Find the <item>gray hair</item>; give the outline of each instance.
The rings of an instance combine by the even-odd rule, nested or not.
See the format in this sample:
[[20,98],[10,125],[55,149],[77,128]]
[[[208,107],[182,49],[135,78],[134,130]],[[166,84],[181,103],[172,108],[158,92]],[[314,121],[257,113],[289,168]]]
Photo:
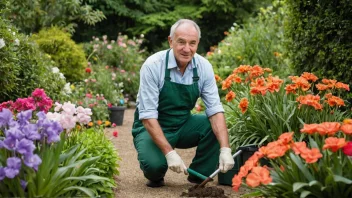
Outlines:
[[178,20],[174,25],[173,24],[170,30],[170,35],[168,35],[172,38],[173,38],[176,30],[179,26],[185,23],[188,23],[193,25],[198,33],[198,39],[202,38],[201,37],[201,32],[199,27],[194,21],[187,19],[182,19]]

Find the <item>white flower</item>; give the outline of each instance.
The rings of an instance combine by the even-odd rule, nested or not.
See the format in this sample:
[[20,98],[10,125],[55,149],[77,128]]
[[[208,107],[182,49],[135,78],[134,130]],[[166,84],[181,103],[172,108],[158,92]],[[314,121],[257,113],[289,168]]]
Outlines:
[[121,82],[117,85],[120,87],[123,87],[123,82]]
[[65,79],[65,76],[61,73],[59,73],[61,79]]
[[60,71],[58,67],[53,67],[52,70],[53,73],[59,73],[59,71]]
[[0,49],[4,47],[5,46],[5,42],[4,39],[1,38],[0,41]]
[[122,89],[120,91],[122,94],[124,90]]
[[15,37],[16,33],[15,32],[12,33]]
[[11,32],[11,29],[8,29],[9,32]]
[[20,44],[20,40],[19,39],[15,39],[14,42],[15,45],[19,46]]
[[144,38],[144,34],[141,34],[140,37],[143,38]]
[[70,85],[70,83],[66,83],[64,86],[64,88],[63,88],[66,94],[71,94],[72,92]]

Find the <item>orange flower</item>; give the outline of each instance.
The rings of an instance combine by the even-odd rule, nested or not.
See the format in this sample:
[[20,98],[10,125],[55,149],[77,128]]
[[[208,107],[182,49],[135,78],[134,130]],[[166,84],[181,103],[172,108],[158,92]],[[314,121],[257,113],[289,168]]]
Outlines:
[[249,103],[247,98],[242,98],[239,104],[239,108],[240,108],[242,113],[245,113],[247,111],[248,105]]
[[312,134],[316,132],[317,132],[317,126],[318,128],[319,124],[304,124],[303,128],[300,130],[302,133]]
[[343,122],[345,124],[352,124],[352,119],[344,119]]
[[270,75],[266,78],[267,82],[267,88],[272,94],[274,91],[278,92],[280,88],[282,83],[283,83],[283,80],[276,76],[274,77]]
[[297,78],[292,78],[292,80],[294,83],[295,84],[300,88],[302,89],[300,90],[307,91],[310,87],[311,85],[310,84],[305,78],[301,77],[295,77]]
[[102,125],[100,124],[104,123],[100,120],[98,120],[97,123],[98,125]]
[[316,83],[316,87],[319,91],[323,91],[329,89],[328,85],[318,83],[317,85]]
[[249,173],[246,178],[246,184],[251,187],[256,187],[260,185],[260,176],[254,173]]
[[330,105],[329,106],[333,107],[336,106],[340,107],[341,106],[345,106],[344,101],[344,100],[336,96],[330,96],[327,101],[326,99],[325,102],[326,102]]
[[226,97],[226,101],[231,102],[236,96],[236,94],[232,91],[231,91],[227,93]]
[[306,142],[293,142],[295,143],[291,144],[292,149],[297,155],[303,153],[308,149],[306,145]]
[[342,132],[348,135],[352,135],[352,124],[343,124],[340,129],[341,129]]
[[257,65],[255,65],[251,68],[250,73],[250,77],[251,79],[254,78],[261,76],[265,73],[264,72],[263,68]]
[[315,96],[311,94],[307,94],[309,95],[303,95],[305,96],[302,95],[296,98],[296,102],[297,100],[300,104],[298,108],[299,108],[303,105],[311,106],[315,108],[317,110],[322,110],[323,106],[319,103],[320,101],[320,96],[318,95]]
[[240,66],[235,69],[234,69],[233,73],[237,74],[240,73],[246,73],[250,71],[251,67],[250,65],[240,65]]
[[291,142],[293,138],[294,132],[287,132],[282,134],[281,134],[278,139],[282,144],[287,144],[291,143]]
[[343,138],[330,137],[326,139],[325,138],[325,143],[323,147],[323,149],[329,149],[333,152],[335,152],[346,145],[347,143],[345,139]]
[[230,88],[230,87],[232,83],[232,81],[227,79],[223,81],[222,84],[222,90],[226,90],[226,89]]
[[341,124],[338,122],[324,122],[320,124],[316,127],[317,131],[320,135],[327,135],[332,136],[338,131],[339,131]]
[[80,125],[76,125],[76,129],[79,130],[81,129],[81,126]]
[[337,82],[335,85],[336,88],[339,89],[345,89],[346,91],[350,91],[349,85],[348,84],[340,83],[342,82]]
[[215,77],[216,82],[218,82],[222,80],[221,77],[216,74],[214,75]]
[[298,86],[295,84],[288,84],[290,85],[286,85],[285,90],[286,90],[286,94],[292,93],[295,94],[297,89],[298,89]]
[[305,72],[300,76],[302,77],[309,81],[310,81],[314,82],[318,80],[318,77],[311,73]]
[[306,149],[305,152],[301,153],[301,157],[306,160],[307,163],[314,163],[320,158],[324,156],[321,154],[319,149],[317,148],[313,148],[311,149]]
[[272,183],[272,178],[270,178],[270,173],[268,169],[264,167],[254,167],[251,172],[259,176],[260,178],[260,183],[265,184],[265,185],[270,183],[271,181]]
[[281,55],[281,53],[277,52],[275,52],[273,53],[275,57],[280,57]]
[[272,73],[272,69],[268,68],[264,68],[264,72]]
[[232,180],[232,184],[233,188],[232,189],[237,192],[238,192],[238,190],[241,185],[242,181],[242,177],[238,175],[235,175]]
[[323,78],[322,82],[327,85],[329,86],[327,87],[331,89],[334,88],[337,81],[338,80],[324,79]]

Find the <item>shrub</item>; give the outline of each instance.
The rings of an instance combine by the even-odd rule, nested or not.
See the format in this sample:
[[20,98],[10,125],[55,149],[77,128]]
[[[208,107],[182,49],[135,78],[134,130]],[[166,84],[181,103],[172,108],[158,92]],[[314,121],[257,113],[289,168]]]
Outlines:
[[315,0],[311,1],[303,0],[287,0],[288,12],[287,10],[288,17],[285,26],[286,31],[285,35],[289,41],[286,44],[294,69],[299,73],[305,71],[310,71],[325,78],[333,78],[339,81],[351,82],[352,76],[352,39],[351,35],[352,19],[352,5],[349,0],[335,1],[321,1]]
[[76,82],[83,79],[84,75],[84,69],[87,64],[83,48],[75,43],[70,37],[69,33],[65,32],[57,27],[53,27],[49,28],[46,28],[40,31],[39,33],[32,36],[33,38],[39,46],[41,50],[51,56],[52,60],[56,62],[60,70],[65,76],[67,81],[72,82]]
[[223,78],[229,75],[236,66],[243,65],[259,65],[272,68],[276,72],[289,74],[287,63],[287,61],[284,57],[285,51],[282,45],[283,37],[283,32],[282,23],[284,15],[282,2],[278,4],[276,0],[273,7],[269,7],[265,9],[261,9],[257,17],[249,20],[242,26],[240,26],[235,23],[228,32],[224,32],[226,38],[217,45],[219,46],[212,47],[210,52],[207,53],[207,58],[213,66],[214,72]]
[[25,35],[18,33],[17,29],[11,25],[4,19],[0,18],[0,63],[1,61],[0,70],[1,75],[0,84],[1,89],[0,92],[0,102],[10,100],[14,100],[20,97],[26,97],[36,88],[47,88],[47,93],[51,98],[56,99],[60,97],[65,83],[64,79],[60,78],[60,73],[54,73],[53,68],[55,64],[49,57],[42,53],[35,43]]
[[114,197],[113,189],[112,188],[116,186],[114,179],[114,175],[120,175],[118,170],[119,166],[118,161],[122,160],[120,159],[116,150],[112,142],[106,137],[104,133],[103,128],[98,128],[94,127],[89,129],[78,131],[80,130],[75,131],[72,135],[71,143],[74,145],[65,145],[69,147],[77,144],[81,144],[80,150],[85,150],[85,151],[82,157],[83,159],[93,157],[100,156],[100,158],[88,168],[99,169],[99,176],[104,177],[110,179],[103,182],[96,183],[92,182],[88,183],[84,183],[80,186],[87,188],[94,189],[97,191],[99,195],[109,197]]

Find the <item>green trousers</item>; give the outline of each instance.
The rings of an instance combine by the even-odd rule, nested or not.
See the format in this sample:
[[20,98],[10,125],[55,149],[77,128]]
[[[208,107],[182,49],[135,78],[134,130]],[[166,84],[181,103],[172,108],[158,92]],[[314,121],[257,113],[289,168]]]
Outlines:
[[[176,131],[164,131],[164,135],[172,147],[183,149],[197,147],[195,155],[190,166],[190,168],[206,176],[208,176],[216,170],[219,158],[219,144],[212,130],[208,117],[201,114],[194,115],[191,115],[184,125]],[[146,178],[152,181],[156,181],[164,177],[168,168],[166,159],[164,155],[158,147],[153,141],[151,137],[144,127],[141,127],[133,133],[134,139],[134,144],[138,154],[138,159],[140,163],[140,167]]]

